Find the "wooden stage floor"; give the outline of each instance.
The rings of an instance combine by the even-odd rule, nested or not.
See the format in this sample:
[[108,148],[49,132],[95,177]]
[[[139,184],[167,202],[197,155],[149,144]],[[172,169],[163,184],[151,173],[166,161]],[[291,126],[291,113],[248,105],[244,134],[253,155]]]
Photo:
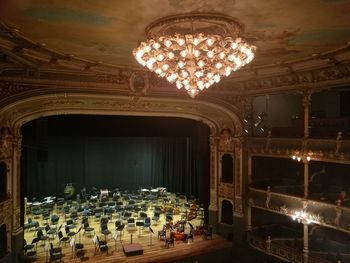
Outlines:
[[[140,237],[135,233],[134,243],[138,243],[142,245],[144,250],[144,254],[135,256],[126,257],[122,249],[123,244],[129,244],[130,240],[122,240],[122,243],[118,242],[115,250],[115,243],[113,239],[109,239],[108,243],[109,249],[108,256],[104,251],[100,254],[98,250],[95,254],[95,246],[92,244],[85,244],[86,253],[84,259],[76,258],[72,255],[72,251],[68,244],[67,247],[63,247],[63,255],[62,262],[68,263],[69,262],[136,262],[134,263],[143,262],[171,262],[212,252],[232,247],[232,243],[217,235],[213,235],[213,239],[205,240],[200,236],[195,236],[193,243],[185,243],[181,241],[175,241],[175,246],[173,247],[166,248],[163,241],[159,241],[155,236],[152,240],[153,245],[150,247],[150,239],[148,233]],[[40,243],[37,250],[38,258],[33,262],[50,262],[46,260],[44,245]]]

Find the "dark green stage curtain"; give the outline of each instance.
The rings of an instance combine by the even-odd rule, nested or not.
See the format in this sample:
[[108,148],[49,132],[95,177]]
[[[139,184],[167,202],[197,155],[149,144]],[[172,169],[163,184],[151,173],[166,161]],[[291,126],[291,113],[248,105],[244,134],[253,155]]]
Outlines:
[[48,139],[47,160],[39,160],[37,152],[41,150],[32,145],[36,142],[26,142],[33,147],[26,147],[23,152],[24,157],[22,168],[27,188],[26,194],[29,198],[36,197],[40,198],[51,195],[62,196],[64,188],[67,183],[73,183],[77,191],[84,187],[108,188],[112,189],[116,188],[133,190],[148,186],[156,187],[163,186],[172,192],[179,192],[183,194],[196,196],[203,199],[206,190],[204,177],[208,163],[201,151],[205,150],[197,137],[103,137],[93,136],[89,137],[63,136],[50,136]]

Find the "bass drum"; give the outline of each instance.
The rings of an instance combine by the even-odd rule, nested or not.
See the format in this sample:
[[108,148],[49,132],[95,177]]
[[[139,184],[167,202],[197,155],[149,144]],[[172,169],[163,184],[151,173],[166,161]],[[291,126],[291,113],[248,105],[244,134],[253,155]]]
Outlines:
[[65,187],[64,192],[65,199],[69,199],[73,198],[74,194],[75,194],[75,190],[74,186],[70,183],[71,184],[67,184]]

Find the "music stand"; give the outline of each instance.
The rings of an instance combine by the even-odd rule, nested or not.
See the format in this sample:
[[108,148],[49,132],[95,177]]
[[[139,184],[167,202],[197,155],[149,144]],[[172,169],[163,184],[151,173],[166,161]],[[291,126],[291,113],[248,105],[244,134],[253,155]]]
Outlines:
[[153,229],[150,227],[149,226],[150,234],[150,244],[148,245],[152,246],[153,245],[152,242],[152,237],[154,233]]
[[193,225],[189,222],[188,223],[190,227],[191,228],[190,233],[192,232],[192,241],[194,241],[194,231],[193,233],[194,229]]
[[48,262],[48,258],[49,244],[48,240],[45,240],[45,248],[44,249],[46,253],[46,262]]
[[73,257],[75,242],[75,238],[73,237],[70,242],[70,245],[72,249],[72,257]]
[[76,234],[80,233],[79,234],[79,243],[81,243],[81,235],[80,230],[81,232],[82,227],[80,227]]
[[137,220],[136,225],[139,229],[139,237],[141,237],[141,227],[145,226],[144,225],[144,222],[140,221],[138,221]]
[[115,251],[117,251],[117,231],[114,231],[113,236],[112,237],[115,243]]
[[63,225],[62,223],[57,230],[56,233],[57,234],[59,232]]

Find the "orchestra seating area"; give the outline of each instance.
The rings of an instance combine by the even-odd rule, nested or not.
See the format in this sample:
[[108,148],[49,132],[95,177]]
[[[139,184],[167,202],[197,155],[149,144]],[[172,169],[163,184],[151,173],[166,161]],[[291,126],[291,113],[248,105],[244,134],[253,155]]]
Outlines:
[[[135,191],[105,190],[98,190],[94,187],[90,190],[83,189],[78,195],[73,194],[74,190],[73,186],[69,185],[65,190],[65,197],[60,198],[52,197],[47,197],[41,200],[33,198],[30,202],[26,201],[24,245],[24,254],[25,260],[39,262],[48,260],[67,262],[71,260],[95,260],[104,255],[111,257],[117,256],[124,259],[128,256],[141,254],[150,250],[167,250],[178,246],[203,242],[213,239],[212,227],[204,224],[204,210],[194,196],[188,197],[183,195],[167,192],[165,188],[146,188]],[[215,236],[221,240],[222,245],[230,246],[229,242],[223,243],[222,237]],[[139,248],[129,255],[127,250]]]

